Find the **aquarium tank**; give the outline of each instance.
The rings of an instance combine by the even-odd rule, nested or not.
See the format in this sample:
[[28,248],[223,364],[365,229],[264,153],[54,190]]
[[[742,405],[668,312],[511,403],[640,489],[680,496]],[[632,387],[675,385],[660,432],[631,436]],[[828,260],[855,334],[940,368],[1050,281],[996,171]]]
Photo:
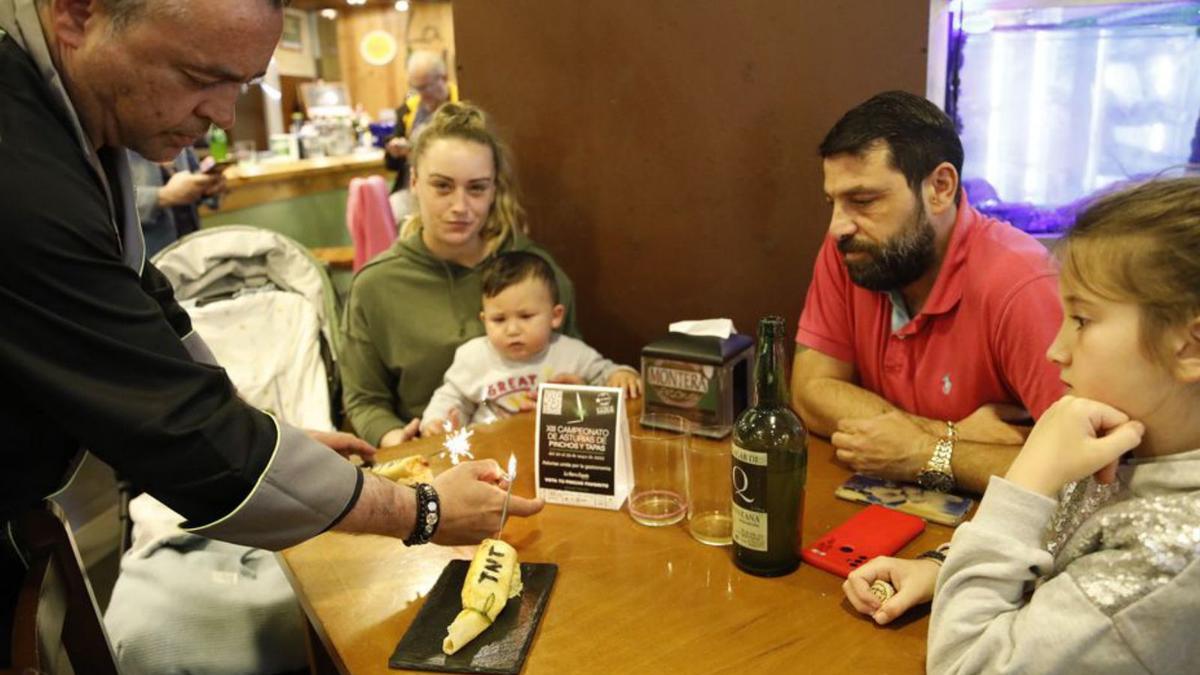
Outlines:
[[1095,193],[1127,181],[1200,170],[1200,1],[1102,3],[1085,1],[1017,2],[1010,0],[960,0],[946,3],[947,11],[935,17],[945,28],[945,109],[959,128],[966,155],[962,181],[973,206],[1033,233],[1057,233],[1069,226],[1081,202]]

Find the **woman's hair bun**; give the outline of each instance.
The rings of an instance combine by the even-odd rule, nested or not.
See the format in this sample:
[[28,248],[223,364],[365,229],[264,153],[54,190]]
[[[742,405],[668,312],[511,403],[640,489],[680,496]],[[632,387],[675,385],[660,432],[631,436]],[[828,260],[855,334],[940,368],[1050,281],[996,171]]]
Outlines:
[[447,102],[438,108],[431,123],[440,130],[451,132],[458,131],[476,131],[486,129],[486,120],[483,111],[475,106],[458,102]]

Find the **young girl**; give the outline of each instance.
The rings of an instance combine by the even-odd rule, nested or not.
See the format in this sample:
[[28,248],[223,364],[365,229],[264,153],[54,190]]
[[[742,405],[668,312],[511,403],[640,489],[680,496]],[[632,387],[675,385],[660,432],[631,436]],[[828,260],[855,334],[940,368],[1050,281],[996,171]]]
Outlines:
[[[853,606],[885,624],[914,604],[933,597],[927,664],[930,673],[1194,672],[1200,657],[1200,643],[1194,636],[1200,613],[1200,465],[1200,211],[1200,178],[1153,181],[1100,199],[1083,212],[1060,248],[1060,289],[1066,318],[1049,352],[1070,392],[1043,415],[1005,477],[993,477],[974,520],[958,528],[939,573],[936,560],[877,559],[851,575],[844,588]],[[897,595],[880,604],[868,589],[877,578],[894,584]]]

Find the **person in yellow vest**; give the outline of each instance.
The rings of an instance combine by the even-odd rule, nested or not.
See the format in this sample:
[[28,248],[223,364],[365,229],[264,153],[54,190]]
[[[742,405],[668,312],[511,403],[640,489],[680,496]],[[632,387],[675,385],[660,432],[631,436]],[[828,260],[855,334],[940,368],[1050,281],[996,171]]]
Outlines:
[[397,172],[391,192],[395,193],[406,188],[409,182],[407,158],[416,134],[433,115],[437,108],[448,101],[458,102],[459,98],[456,85],[448,81],[446,63],[438,53],[430,51],[414,51],[407,61],[407,77],[409,88],[413,92],[396,111],[397,129],[386,145],[385,163],[387,168]]

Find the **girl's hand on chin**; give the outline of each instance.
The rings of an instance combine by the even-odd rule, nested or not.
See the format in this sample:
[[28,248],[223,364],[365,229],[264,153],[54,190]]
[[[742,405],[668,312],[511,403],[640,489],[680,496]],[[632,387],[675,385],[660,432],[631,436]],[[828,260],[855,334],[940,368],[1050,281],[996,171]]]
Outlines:
[[1052,405],[1036,424],[1022,450],[1004,478],[1029,490],[1054,498],[1064,484],[1095,474],[1100,482],[1107,483],[1115,480],[1117,462],[1122,454],[1138,446],[1146,429],[1142,423],[1131,419],[1122,411],[1097,401],[1067,395]]

